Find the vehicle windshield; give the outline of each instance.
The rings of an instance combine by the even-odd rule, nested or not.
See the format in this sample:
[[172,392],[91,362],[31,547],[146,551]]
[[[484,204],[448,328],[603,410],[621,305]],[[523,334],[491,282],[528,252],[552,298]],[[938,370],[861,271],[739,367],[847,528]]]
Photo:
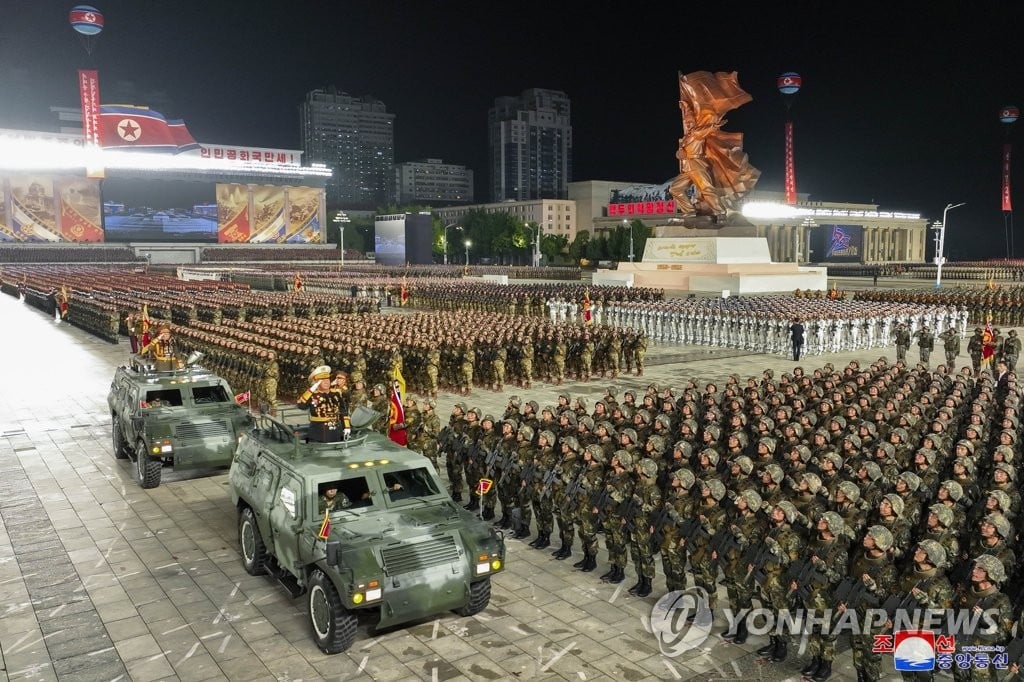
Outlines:
[[191,388],[193,397],[195,404],[204,404],[227,403],[234,402],[222,385],[212,385],[210,386],[194,386]]
[[150,390],[146,392],[142,405],[144,408],[175,407],[182,405],[182,397],[180,389],[165,389],[163,390]]
[[318,513],[323,514],[329,511],[332,515],[336,513],[356,511],[374,506],[374,501],[365,475],[338,480],[323,482],[318,485]]
[[434,496],[440,494],[440,489],[435,478],[431,474],[425,466],[416,468],[383,472],[383,482],[389,503],[400,503],[405,501]]

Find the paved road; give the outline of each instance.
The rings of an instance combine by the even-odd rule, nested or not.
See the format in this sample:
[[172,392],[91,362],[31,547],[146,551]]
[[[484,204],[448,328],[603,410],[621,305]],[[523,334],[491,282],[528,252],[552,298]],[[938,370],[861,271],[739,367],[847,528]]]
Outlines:
[[[349,653],[324,657],[311,642],[303,600],[293,601],[267,577],[248,577],[239,559],[234,512],[223,470],[186,476],[167,471],[162,486],[147,492],[134,485],[130,463],[113,459],[106,395],[114,367],[126,358],[127,342],[114,347],[5,296],[0,296],[0,377],[0,653],[0,680],[314,680],[318,679],[441,680],[558,679],[562,680],[731,679],[798,679],[802,660],[795,656],[783,666],[760,666],[752,652],[766,640],[754,636],[742,647],[725,644],[714,634],[699,648],[673,658],[664,657],[643,624],[665,583],[658,577],[652,597],[638,600],[624,591],[634,581],[631,567],[623,586],[608,586],[594,578],[605,570],[603,551],[598,571],[586,576],[519,541],[509,540],[508,571],[496,579],[490,608],[471,619],[450,615],[382,633],[363,632]],[[736,371],[745,378],[771,366],[778,374],[792,367],[784,358],[653,344],[647,376],[539,387],[520,395],[547,405],[562,391],[597,399],[610,382],[620,389],[676,384],[687,378],[721,379]],[[513,389],[502,394],[476,391],[466,401],[499,415]],[[835,680],[855,680],[848,651],[838,658]],[[438,401],[444,419],[458,398],[447,394]],[[837,365],[858,356],[847,353],[827,357]],[[825,358],[811,358],[804,366],[820,366]]]

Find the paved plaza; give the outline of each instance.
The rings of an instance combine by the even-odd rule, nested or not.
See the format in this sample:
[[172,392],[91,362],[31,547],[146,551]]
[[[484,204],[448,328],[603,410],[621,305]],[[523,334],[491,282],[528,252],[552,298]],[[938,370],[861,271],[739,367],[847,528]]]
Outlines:
[[[805,659],[794,655],[784,665],[760,665],[753,652],[767,640],[753,635],[743,646],[728,645],[718,638],[723,622],[699,649],[665,658],[644,623],[665,585],[659,575],[652,595],[644,600],[626,594],[635,574],[630,566],[623,585],[607,585],[596,578],[606,570],[603,548],[597,571],[585,575],[570,568],[575,558],[562,562],[509,538],[507,570],[495,578],[490,608],[471,619],[448,615],[384,632],[362,631],[350,651],[333,657],[321,654],[310,637],[304,599],[292,600],[270,577],[249,577],[240,562],[236,526],[225,470],[182,475],[166,471],[160,488],[142,491],[134,482],[131,462],[114,460],[106,396],[115,366],[127,360],[128,340],[115,347],[68,325],[57,323],[9,296],[0,296],[0,378],[0,622],[1,680],[349,680],[650,680],[797,680]],[[735,372],[744,379],[773,367],[777,376],[795,365],[786,359],[726,349],[651,344],[646,375],[553,386],[541,384],[519,396],[552,405],[561,391],[597,400],[609,384],[642,390],[650,383],[675,387],[692,377],[720,380]],[[467,398],[442,393],[437,406],[443,423],[457,400],[499,416],[515,387],[502,394],[477,390]],[[875,350],[807,358],[804,367],[873,360],[884,352]],[[847,642],[842,640],[833,680],[855,680]]]

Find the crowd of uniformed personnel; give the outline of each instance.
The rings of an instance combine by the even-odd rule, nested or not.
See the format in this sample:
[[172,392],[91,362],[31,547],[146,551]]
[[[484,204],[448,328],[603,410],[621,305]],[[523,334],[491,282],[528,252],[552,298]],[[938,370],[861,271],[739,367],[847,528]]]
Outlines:
[[[894,596],[902,609],[987,607],[997,613],[995,634],[966,633],[957,644],[1003,644],[1019,614],[1022,593],[1010,581],[1022,577],[1015,552],[1024,526],[1019,488],[1021,389],[1004,363],[996,362],[992,374],[893,364],[882,358],[865,368],[854,362],[837,370],[830,363],[807,374],[799,367],[776,380],[771,371],[744,381],[734,375],[723,386],[691,380],[676,391],[651,385],[643,395],[611,388],[594,405],[564,393],[553,406],[512,397],[504,414],[493,416],[457,403],[438,440],[455,500],[476,489],[481,477],[497,482],[490,492],[468,504],[521,540],[536,535],[529,546],[544,549],[558,531],[557,560],[570,558],[577,534],[584,554],[574,567],[588,573],[598,566],[598,531],[603,529],[609,565],[601,580],[621,583],[630,557],[638,575],[630,593],[649,595],[659,553],[669,591],[686,588],[691,574],[715,607],[720,582],[735,613],[757,600],[773,611],[794,607],[866,610],[869,596],[879,604]],[[837,635],[820,627],[810,634],[811,659],[803,673],[813,680],[829,678]],[[872,653],[871,631],[852,637],[858,680],[879,680],[879,655]],[[787,637],[773,634],[760,655],[779,662],[787,657]],[[747,638],[746,621],[740,620],[725,638],[740,643]]]
[[515,285],[502,286],[491,283],[468,284],[464,282],[424,282],[409,280],[407,305],[411,307],[444,310],[467,310],[504,313],[531,316],[552,316],[552,307],[569,301],[579,307],[588,294],[593,305],[616,302],[633,301],[664,301],[664,289],[636,287],[587,287],[578,283]]
[[508,383],[528,388],[537,380],[560,384],[566,378],[585,380],[633,372],[643,374],[647,344],[646,336],[633,330],[597,325],[552,324],[544,320],[492,313],[438,312],[406,315],[350,314],[310,318],[259,318],[249,321],[223,320],[219,323],[196,321],[174,327],[182,348],[189,352],[197,349],[207,355],[206,364],[225,377],[238,393],[251,389],[257,396],[252,404],[273,406],[277,401],[291,401],[306,388],[309,368],[323,364],[348,373],[353,390],[382,392],[395,366],[399,367],[410,390],[435,398],[440,389],[467,394],[475,387],[503,390]]
[[854,292],[854,300],[885,302],[910,303],[961,308],[965,308],[969,311],[971,323],[982,324],[990,321],[995,324],[1015,326],[1024,326],[1024,287],[993,286],[984,288],[948,288],[928,290],[863,290]]

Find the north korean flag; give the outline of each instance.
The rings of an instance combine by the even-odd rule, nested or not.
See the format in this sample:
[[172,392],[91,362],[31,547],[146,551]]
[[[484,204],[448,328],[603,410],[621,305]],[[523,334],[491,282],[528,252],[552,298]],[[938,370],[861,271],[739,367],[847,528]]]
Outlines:
[[163,115],[145,107],[118,105],[100,106],[100,133],[101,145],[106,149],[175,153],[199,147],[181,120],[167,121]]

